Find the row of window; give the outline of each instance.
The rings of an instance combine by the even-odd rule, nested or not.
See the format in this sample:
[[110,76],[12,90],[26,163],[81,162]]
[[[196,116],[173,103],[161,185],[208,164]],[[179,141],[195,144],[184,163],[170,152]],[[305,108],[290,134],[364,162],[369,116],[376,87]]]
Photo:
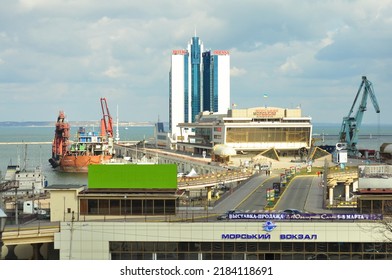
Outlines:
[[226,143],[246,143],[269,142],[304,142],[308,143],[311,136],[309,127],[302,127],[284,128],[275,127],[271,128],[227,128]]
[[392,254],[369,254],[371,253],[361,254],[357,253],[351,254],[303,254],[297,253],[293,254],[281,253],[179,253],[175,252],[159,253],[121,253],[115,252],[111,254],[111,260],[392,260]]
[[342,253],[385,253],[392,252],[392,243],[353,243],[321,242],[311,242],[307,243],[303,242],[114,242],[114,241],[109,244],[109,250],[112,252],[125,252],[129,253],[134,252],[138,253],[143,252],[211,252],[215,253],[222,252],[226,253],[229,252],[293,252]]
[[360,213],[369,214],[378,214],[391,215],[392,213],[392,200],[376,200],[373,198],[369,199],[361,198],[358,201],[358,207],[360,211]]
[[110,242],[110,251],[112,259],[135,260],[219,260],[239,260],[260,259],[271,260],[275,259],[290,260],[307,260],[330,259],[336,260],[343,259],[392,259],[392,244],[388,243],[333,243],[271,242],[262,242],[258,243],[254,242]]
[[147,199],[80,199],[80,214],[83,215],[174,215],[176,212],[176,199],[151,199],[145,198]]

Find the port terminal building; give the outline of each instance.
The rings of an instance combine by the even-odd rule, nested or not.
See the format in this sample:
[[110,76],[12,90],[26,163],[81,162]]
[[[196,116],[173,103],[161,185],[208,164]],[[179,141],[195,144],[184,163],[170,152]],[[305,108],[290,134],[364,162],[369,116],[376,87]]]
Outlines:
[[[321,214],[317,216],[286,216],[279,213],[266,213],[233,215],[226,220],[220,220],[203,218],[194,220],[186,220],[176,219],[176,214],[180,211],[176,202],[181,194],[177,193],[177,169],[175,165],[102,165],[90,166],[88,186],[48,186],[51,198],[51,221],[59,226],[53,234],[52,239],[48,238],[45,242],[52,242],[52,246],[43,246],[41,237],[44,233],[42,228],[36,238],[23,239],[23,232],[19,231],[15,236],[8,232],[3,233],[4,244],[1,256],[6,259],[20,255],[28,245],[22,242],[40,241],[34,246],[43,259],[56,255],[58,259],[95,260],[207,260],[211,259],[252,260],[286,260],[339,259],[392,259],[392,232],[384,228],[390,224],[383,216],[373,212],[365,213],[333,215]],[[46,247],[48,251],[42,254]]]
[[[187,138],[183,137],[179,139],[188,139],[185,141],[177,141],[176,146],[178,150],[201,154],[205,151],[207,154],[211,154],[215,145],[223,145],[232,148],[238,153],[258,153],[274,148],[280,156],[292,156],[297,154],[301,150],[309,150],[311,146],[312,134],[312,128],[311,117],[302,116],[301,108],[292,109],[272,107],[257,107],[245,109],[229,109],[226,114],[220,114],[208,112],[200,113],[198,117],[194,123],[178,123],[181,135],[189,135]],[[192,130],[195,135],[190,135],[185,131]]]
[[[92,189],[79,193],[75,203],[75,210],[86,214],[65,217],[61,215],[63,209],[58,211],[60,222],[60,228],[54,239],[54,248],[59,251],[59,259],[116,260],[306,260],[329,259],[392,259],[392,232],[386,228],[391,222],[375,209],[365,213],[337,214],[306,214],[298,216],[287,216],[280,213],[238,214],[229,215],[227,220],[212,220],[204,219],[188,220],[176,219],[176,215],[179,211],[177,203],[173,203],[180,195],[176,190],[176,165],[146,165],[142,173],[137,165],[128,165],[124,167],[113,166],[94,167],[88,182]],[[157,177],[161,179],[166,178],[169,183],[151,178],[162,167],[164,172]],[[115,174],[122,179],[114,185],[108,174]],[[82,204],[93,207],[94,211],[83,210]],[[126,176],[126,169],[132,169],[133,176]],[[127,213],[134,218],[131,221],[124,219]],[[105,172],[105,168],[113,169],[114,173]],[[58,194],[60,201],[64,194]]]

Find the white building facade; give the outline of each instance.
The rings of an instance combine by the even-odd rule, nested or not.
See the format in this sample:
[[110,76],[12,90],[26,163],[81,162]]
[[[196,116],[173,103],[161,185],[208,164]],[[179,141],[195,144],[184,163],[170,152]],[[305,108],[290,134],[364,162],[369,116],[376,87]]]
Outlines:
[[[391,248],[391,234],[380,221],[353,221],[303,222],[278,221],[242,222],[197,222],[193,223],[141,222],[60,222],[60,232],[55,234],[54,247],[59,250],[59,260],[65,260],[73,259],[80,260],[206,260],[297,260],[326,259],[336,260],[392,259]],[[264,228],[266,224],[273,225],[268,229]]]

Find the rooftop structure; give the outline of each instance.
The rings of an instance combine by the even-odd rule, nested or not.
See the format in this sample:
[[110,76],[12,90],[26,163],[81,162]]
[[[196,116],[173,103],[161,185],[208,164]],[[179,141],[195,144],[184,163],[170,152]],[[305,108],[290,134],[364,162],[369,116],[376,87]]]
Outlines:
[[108,217],[114,218],[124,215],[172,215],[176,213],[177,170],[177,166],[173,164],[102,164],[100,165],[89,165],[88,180],[88,186],[84,186],[72,185],[63,187],[59,186],[47,187],[51,194],[51,221],[71,221],[105,219]]

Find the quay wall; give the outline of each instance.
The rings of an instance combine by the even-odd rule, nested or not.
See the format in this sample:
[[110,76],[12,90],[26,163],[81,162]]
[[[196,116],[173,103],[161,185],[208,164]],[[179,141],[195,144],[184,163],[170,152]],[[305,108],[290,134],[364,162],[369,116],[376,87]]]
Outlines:
[[129,146],[115,144],[116,156],[130,157],[132,162],[143,163],[153,163],[151,162],[162,164],[176,164],[178,168],[177,171],[179,173],[185,173],[189,172],[193,169],[199,175],[220,172],[227,170],[228,169],[214,162],[211,162],[211,158],[204,158],[196,155],[192,156],[187,154],[166,150],[149,148],[137,148],[134,146]]

